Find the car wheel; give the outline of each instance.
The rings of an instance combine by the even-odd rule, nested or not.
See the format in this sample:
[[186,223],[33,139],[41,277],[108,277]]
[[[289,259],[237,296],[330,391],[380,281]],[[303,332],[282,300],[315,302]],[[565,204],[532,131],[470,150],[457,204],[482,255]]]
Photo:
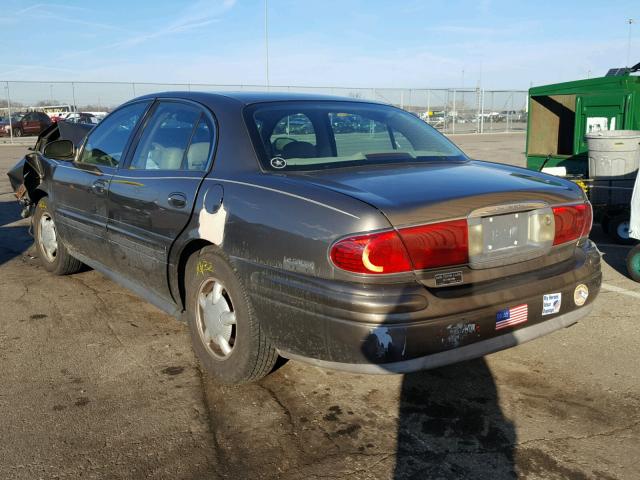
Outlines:
[[185,285],[188,321],[194,350],[201,363],[213,377],[223,383],[238,384],[257,380],[268,374],[273,368],[278,357],[277,352],[265,334],[253,309],[247,292],[238,275],[222,253],[215,247],[211,246],[194,253],[187,262],[185,273]]
[[630,276],[635,282],[640,282],[640,243],[633,248],[629,252],[626,259],[627,269]]
[[17,137],[22,137],[23,131],[22,133],[22,129],[18,128],[16,128],[14,132],[14,136]]
[[63,243],[58,237],[56,228],[53,217],[48,205],[48,200],[45,196],[37,204],[35,213],[33,218],[34,234],[35,241],[40,261],[46,270],[57,275],[65,275],[77,272],[82,267],[82,263],[70,255]]
[[623,213],[612,218],[609,222],[609,235],[616,243],[626,245],[634,244],[635,240],[629,237],[630,218],[628,213]]
[[605,234],[609,234],[610,230],[610,219],[608,216],[604,216],[601,221],[600,224],[602,229]]

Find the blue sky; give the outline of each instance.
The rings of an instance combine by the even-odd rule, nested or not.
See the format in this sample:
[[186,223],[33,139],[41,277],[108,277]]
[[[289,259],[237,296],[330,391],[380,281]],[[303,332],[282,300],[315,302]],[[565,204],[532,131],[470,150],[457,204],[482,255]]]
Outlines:
[[[271,85],[369,86],[378,87],[475,87],[481,80],[483,88],[527,88],[532,85],[556,82],[605,74],[607,68],[626,64],[628,29],[625,19],[634,18],[639,22],[632,26],[632,63],[640,62],[640,1],[545,1],[529,2],[513,0],[439,1],[327,0],[315,1],[269,0],[269,64]],[[4,48],[0,57],[0,80],[132,81],[170,83],[265,84],[264,0],[155,1],[151,0],[75,0],[51,2],[3,0],[0,15],[0,34]]]

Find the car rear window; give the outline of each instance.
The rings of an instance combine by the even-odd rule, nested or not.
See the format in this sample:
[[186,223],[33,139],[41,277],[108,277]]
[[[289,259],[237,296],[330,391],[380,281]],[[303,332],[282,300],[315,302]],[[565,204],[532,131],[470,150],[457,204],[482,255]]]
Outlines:
[[367,164],[408,163],[435,161],[466,161],[466,156],[449,140],[416,116],[391,106],[343,101],[287,101],[252,105],[245,110],[245,118],[257,152],[264,167],[271,170],[308,170],[354,166]]

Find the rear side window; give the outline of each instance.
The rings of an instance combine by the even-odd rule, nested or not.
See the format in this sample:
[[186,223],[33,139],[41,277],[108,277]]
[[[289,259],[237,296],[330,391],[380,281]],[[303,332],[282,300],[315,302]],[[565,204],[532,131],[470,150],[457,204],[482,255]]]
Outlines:
[[186,157],[186,169],[191,170],[202,171],[206,169],[213,142],[213,132],[207,120],[202,116],[194,132]]
[[175,102],[161,102],[150,117],[138,142],[130,167],[132,169],[155,170],[204,170],[206,165],[211,145],[212,133],[206,121],[203,117],[201,109],[194,105]]
[[83,150],[81,156],[78,161],[82,163],[115,167],[119,164],[124,150],[132,133],[149,104],[148,102],[138,102],[124,107],[112,113],[99,125],[91,132],[86,142]]

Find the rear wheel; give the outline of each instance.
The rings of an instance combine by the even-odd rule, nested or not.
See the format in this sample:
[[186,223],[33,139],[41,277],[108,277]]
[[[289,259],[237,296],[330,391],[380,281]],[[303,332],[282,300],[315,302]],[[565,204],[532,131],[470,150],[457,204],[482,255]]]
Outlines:
[[640,244],[639,244],[632,248],[627,256],[626,262],[627,264],[627,269],[630,276],[635,282],[640,282]]
[[256,316],[245,288],[236,272],[221,252],[214,247],[206,247],[190,256],[185,271],[185,284],[188,320],[194,350],[205,369],[215,378],[223,383],[236,384],[254,381],[263,377],[271,371],[278,357],[276,350],[264,333]]
[[82,263],[70,255],[58,235],[53,217],[48,205],[48,200],[45,196],[37,204],[33,219],[34,237],[40,261],[46,270],[57,275],[64,275],[74,273],[80,270]]
[[629,234],[630,222],[630,218],[628,213],[623,213],[611,218],[609,222],[609,235],[617,244],[629,245],[635,243],[634,239],[630,238]]

